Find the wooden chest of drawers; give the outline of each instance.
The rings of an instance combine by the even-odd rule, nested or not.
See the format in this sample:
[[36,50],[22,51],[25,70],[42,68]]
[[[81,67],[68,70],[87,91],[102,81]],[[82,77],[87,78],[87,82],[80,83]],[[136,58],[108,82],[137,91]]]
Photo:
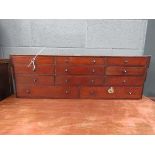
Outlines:
[[10,64],[9,60],[4,59],[0,59],[0,100],[1,100],[11,95],[12,93],[12,82],[10,68]]
[[112,56],[38,56],[35,60],[34,65],[29,65],[31,61],[34,56],[11,55],[11,59],[13,67],[16,86],[16,96],[26,98],[64,98],[101,99],[139,99],[142,97],[144,80],[145,81],[150,60],[149,56],[134,57]]

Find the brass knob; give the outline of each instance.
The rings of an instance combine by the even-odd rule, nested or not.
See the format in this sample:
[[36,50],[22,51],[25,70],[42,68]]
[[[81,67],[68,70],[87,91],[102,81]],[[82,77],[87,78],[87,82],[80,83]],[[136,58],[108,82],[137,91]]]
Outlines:
[[114,93],[114,88],[112,87],[111,86],[108,90],[109,95],[110,94]]
[[30,90],[28,88],[26,91],[27,94],[30,94]]
[[65,72],[68,72],[68,69],[66,67]]
[[95,73],[95,69],[92,69],[92,72]]

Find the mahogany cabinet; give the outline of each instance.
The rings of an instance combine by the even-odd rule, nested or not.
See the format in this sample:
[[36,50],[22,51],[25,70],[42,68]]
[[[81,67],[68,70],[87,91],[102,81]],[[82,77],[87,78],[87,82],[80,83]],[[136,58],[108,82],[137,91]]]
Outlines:
[[29,65],[34,57],[33,55],[12,55],[11,60],[13,67],[14,75],[16,90],[16,97],[27,98],[65,98],[98,99],[141,99],[143,91],[143,86],[145,81],[150,60],[150,56],[86,56],[40,56],[36,57],[35,61]]
[[9,60],[4,59],[0,59],[0,100],[1,100],[11,95],[12,93],[13,87],[12,89],[12,84],[11,71],[10,64]]

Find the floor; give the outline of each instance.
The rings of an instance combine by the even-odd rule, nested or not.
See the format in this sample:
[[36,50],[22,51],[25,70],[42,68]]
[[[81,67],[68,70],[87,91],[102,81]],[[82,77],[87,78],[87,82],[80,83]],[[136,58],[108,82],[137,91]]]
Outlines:
[[141,100],[91,100],[61,99],[20,99],[12,96],[0,102],[0,134],[155,134],[155,102],[146,97]]

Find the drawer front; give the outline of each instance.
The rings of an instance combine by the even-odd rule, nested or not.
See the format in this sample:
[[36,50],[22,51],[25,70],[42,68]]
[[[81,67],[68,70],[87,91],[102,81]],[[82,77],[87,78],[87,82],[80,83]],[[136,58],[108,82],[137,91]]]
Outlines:
[[19,85],[17,88],[17,97],[35,98],[78,98],[79,96],[79,91],[77,87],[70,87],[54,86],[45,86],[47,87],[41,86],[33,86],[33,87],[25,85]]
[[103,75],[104,73],[104,66],[96,66],[98,67],[94,66],[95,67],[89,66],[85,66],[87,65],[83,66],[78,65],[74,66],[70,66],[66,65],[67,66],[61,65],[56,65],[56,74],[67,75],[88,75],[86,74],[92,75],[96,75],[98,74]]
[[36,86],[40,85],[44,85],[49,86],[47,85],[51,86],[49,85],[54,85],[54,76],[39,76],[39,75],[37,76],[33,75],[35,76],[29,75],[17,75],[16,78],[16,84],[21,84],[34,85],[38,85]]
[[108,57],[107,60],[107,64],[110,65],[116,65],[131,66],[146,66],[148,65],[149,57]]
[[110,67],[106,67],[105,72],[106,75],[144,75],[146,72],[146,68],[142,67],[124,67],[112,66],[108,66]]
[[[13,64],[19,64],[17,63],[22,64],[27,64],[28,65],[31,61],[34,56],[11,56],[11,57]],[[50,56],[37,56],[36,60],[35,61],[36,64],[53,64],[54,62],[54,57]]]
[[48,75],[54,74],[54,65],[36,65],[36,68],[34,72],[32,66],[28,67],[27,65],[15,64],[14,66],[14,70],[15,74],[27,74],[25,73],[32,74],[50,74]]
[[144,82],[145,78],[144,76],[138,76],[140,77],[136,76],[106,76],[105,79],[105,85],[109,85],[109,86],[113,85],[124,86],[142,86]]
[[105,58],[103,58],[105,57],[101,58],[97,57],[99,58],[95,57],[56,57],[56,63],[59,64],[76,64],[74,65],[79,64],[85,64],[86,66],[86,64],[90,65],[94,65],[95,64],[100,65],[105,64]]
[[82,85],[91,85],[89,86],[98,85],[103,85],[104,83],[104,77],[102,76],[56,76],[56,80],[55,81],[56,85],[68,85],[72,86],[76,85],[76,86],[80,85],[84,86]]
[[80,97],[82,98],[86,98],[103,99],[122,99],[120,98],[125,99],[140,99],[141,97],[142,91],[142,87],[81,87],[80,93]]

